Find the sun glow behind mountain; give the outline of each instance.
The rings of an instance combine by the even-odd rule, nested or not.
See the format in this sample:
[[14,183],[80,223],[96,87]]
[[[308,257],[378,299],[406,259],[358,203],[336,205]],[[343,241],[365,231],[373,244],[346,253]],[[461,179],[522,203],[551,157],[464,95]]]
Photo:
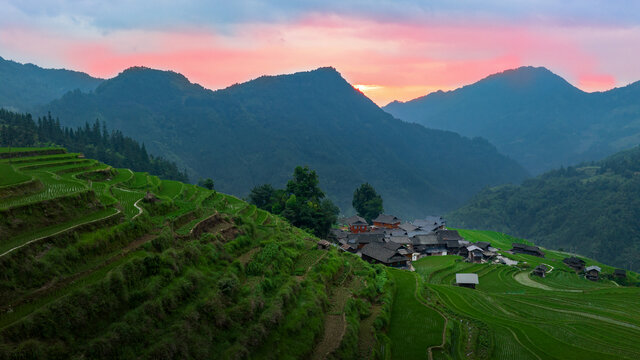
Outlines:
[[31,62],[50,67],[63,67],[86,72],[97,77],[113,77],[125,68],[138,65],[180,72],[191,80],[211,89],[218,89],[266,74],[290,73],[325,66],[335,66],[347,80],[381,106],[394,100],[408,100],[434,91],[451,89],[475,82],[487,75],[525,65],[546,66],[585,91],[596,91],[624,85],[640,78],[640,70],[631,59],[640,57],[640,47],[628,45],[640,43],[640,20],[628,14],[640,12],[640,7],[621,10],[605,1],[589,0],[589,5],[567,4],[558,5],[517,3],[495,0],[458,7],[446,2],[426,6],[419,1],[373,2],[365,9],[347,2],[285,2],[275,5],[261,3],[217,5],[213,2],[193,1],[186,5],[167,3],[151,5],[150,1],[123,2],[118,7],[105,4],[83,5],[63,0],[49,6],[29,6],[28,2],[1,2],[0,8],[5,20],[0,23],[0,56],[21,62]]

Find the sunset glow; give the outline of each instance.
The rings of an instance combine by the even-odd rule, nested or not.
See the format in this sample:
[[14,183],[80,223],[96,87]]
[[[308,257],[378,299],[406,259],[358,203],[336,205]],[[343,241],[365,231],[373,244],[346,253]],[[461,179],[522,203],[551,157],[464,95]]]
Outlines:
[[[525,13],[510,14],[498,12],[500,2],[491,2],[496,13],[485,16],[478,12],[462,13],[455,12],[429,13],[418,9],[415,14],[386,4],[372,13],[360,13],[354,9],[319,5],[307,9],[265,8],[264,13],[246,14],[237,9],[228,10],[236,17],[225,22],[205,19],[190,13],[194,20],[190,23],[177,22],[170,14],[170,5],[158,6],[158,14],[151,14],[139,23],[130,18],[156,8],[122,4],[125,15],[104,14],[95,9],[78,7],[59,14],[52,10],[33,13],[23,2],[11,2],[0,5],[0,9],[11,21],[0,22],[0,56],[20,62],[32,62],[45,67],[62,67],[87,72],[94,76],[108,78],[131,66],[144,66],[181,72],[192,81],[212,89],[222,88],[266,74],[272,75],[312,69],[323,66],[333,66],[351,83],[377,103],[383,105],[393,100],[407,100],[438,90],[453,89],[476,81],[490,74],[524,65],[545,66],[585,91],[601,91],[640,79],[640,69],[630,61],[640,56],[640,47],[623,44],[640,44],[640,25],[632,22],[608,23],[592,14],[568,23],[551,18],[542,22]],[[191,12],[187,6],[174,11]],[[397,12],[396,16],[386,16],[386,11]]]

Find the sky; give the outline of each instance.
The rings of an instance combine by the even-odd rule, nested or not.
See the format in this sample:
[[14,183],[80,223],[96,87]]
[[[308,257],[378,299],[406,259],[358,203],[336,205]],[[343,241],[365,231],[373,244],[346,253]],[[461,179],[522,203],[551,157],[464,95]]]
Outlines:
[[351,83],[380,105],[396,100],[406,101],[437,90],[449,90],[475,82],[493,73],[526,65],[545,66],[584,91],[601,91],[640,80],[640,1],[630,0],[358,0],[291,1],[145,0],[49,0],[45,2],[28,0],[0,0],[0,57],[46,67],[65,68],[86,72],[96,77],[111,78],[132,65],[175,71],[210,89],[219,89],[264,75],[273,75],[333,66]]

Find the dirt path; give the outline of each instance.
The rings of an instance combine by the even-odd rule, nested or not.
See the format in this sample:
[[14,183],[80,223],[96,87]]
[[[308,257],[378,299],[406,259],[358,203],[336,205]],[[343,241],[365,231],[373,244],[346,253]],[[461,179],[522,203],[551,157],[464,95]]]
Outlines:
[[35,242],[43,240],[66,232],[74,229],[78,227],[104,220],[117,215],[121,213],[120,209],[116,209],[116,212],[101,218],[74,225],[70,227],[63,229],[52,234],[46,235],[29,241],[21,245],[15,247],[1,254],[0,253],[0,258],[16,250]]
[[579,293],[584,291],[580,290],[576,290],[562,289],[553,288],[535,281],[530,278],[528,272],[524,271],[513,275],[513,278],[519,283],[525,286],[530,287],[536,288],[548,291],[572,292],[577,292]]
[[[143,213],[143,209],[139,206],[139,202],[143,200],[144,198],[144,196],[138,200],[134,203],[134,208],[135,206],[138,210],[138,214],[134,215],[131,219],[132,221]],[[133,193],[138,193],[138,191],[134,191],[117,187],[114,186],[113,188],[123,191]]]
[[370,359],[372,351],[376,344],[374,324],[375,319],[376,319],[381,311],[381,306],[373,304],[371,311],[371,315],[362,321],[361,321],[358,339],[358,353],[361,359]]
[[346,332],[346,327],[347,327],[344,308],[351,294],[348,289],[340,286],[333,295],[330,300],[333,304],[329,314],[326,315],[324,323],[324,333],[321,342],[317,345],[312,359],[324,359],[339,347],[342,340]]
[[444,324],[442,332],[442,342],[440,345],[436,345],[428,347],[427,350],[429,360],[433,360],[433,349],[440,349],[444,350],[446,342],[446,331],[448,324],[448,319],[441,311],[434,307],[429,305],[422,301],[420,297],[418,297],[419,285],[419,280],[418,275],[415,275],[416,285],[414,291],[414,296],[417,301],[423,305],[430,308],[434,310],[441,316],[444,318]]

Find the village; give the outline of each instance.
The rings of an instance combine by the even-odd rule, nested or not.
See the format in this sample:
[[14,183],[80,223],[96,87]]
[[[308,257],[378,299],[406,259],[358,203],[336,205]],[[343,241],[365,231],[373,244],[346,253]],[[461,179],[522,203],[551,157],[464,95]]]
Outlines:
[[[395,215],[381,214],[369,224],[365,219],[357,215],[339,219],[339,228],[331,229],[331,235],[339,248],[343,251],[352,253],[371,263],[377,263],[396,268],[414,271],[412,262],[427,256],[459,255],[467,262],[476,263],[500,263],[512,266],[519,263],[498,253],[503,250],[495,248],[488,242],[471,242],[464,239],[457,230],[447,229],[445,219],[441,216],[427,216],[427,218],[404,222]],[[583,260],[572,256],[562,261],[577,272],[584,272],[586,278],[593,281],[598,281],[601,270],[599,266],[590,266],[586,268]],[[505,251],[512,254],[524,254],[544,258],[545,254],[539,247],[520,243],[512,243],[512,249]],[[473,288],[479,283],[477,274],[462,274],[456,274],[456,285]],[[539,265],[530,273],[535,276],[544,277],[551,269],[544,265]],[[615,277],[625,277],[624,270],[616,270]],[[324,241],[320,246],[329,246],[330,242]]]

